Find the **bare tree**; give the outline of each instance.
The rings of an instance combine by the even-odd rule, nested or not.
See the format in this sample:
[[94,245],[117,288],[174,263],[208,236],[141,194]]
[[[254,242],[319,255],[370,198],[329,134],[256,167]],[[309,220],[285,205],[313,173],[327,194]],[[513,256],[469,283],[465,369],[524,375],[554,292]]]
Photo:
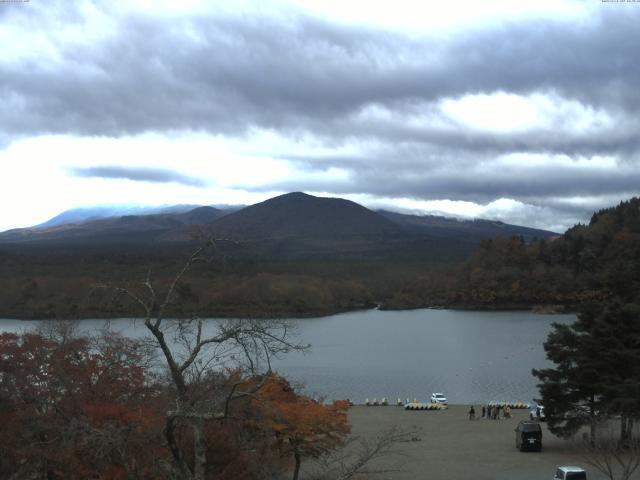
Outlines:
[[351,437],[343,447],[332,455],[316,458],[316,469],[318,473],[308,475],[309,480],[345,480],[373,478],[379,475],[401,472],[401,469],[386,467],[376,467],[372,465],[379,459],[403,455],[398,447],[403,443],[417,441],[416,432],[412,430],[404,430],[397,427],[392,428],[381,432],[373,438],[366,438],[358,436]]
[[625,442],[621,442],[619,435],[612,426],[610,422],[603,421],[598,429],[598,435],[594,440],[585,434],[582,440],[582,456],[585,461],[603,474],[610,480],[628,480],[640,465],[640,436],[637,430],[629,432]]
[[73,320],[50,320],[48,321],[44,321],[39,324],[36,329],[36,334],[53,341],[58,342],[63,345],[67,343],[71,340],[78,337],[79,334],[78,329],[77,322]]
[[[228,320],[216,322],[206,322],[196,317],[178,320],[165,318],[168,309],[175,302],[178,288],[191,268],[197,263],[209,263],[217,256],[217,245],[215,240],[210,240],[192,253],[163,294],[157,293],[149,274],[139,290],[135,291],[131,288],[102,286],[130,299],[140,308],[143,314],[143,322],[161,353],[175,391],[175,405],[166,414],[164,433],[173,461],[171,476],[175,479],[194,480],[204,480],[208,461],[205,438],[206,422],[230,419],[231,405],[236,400],[252,396],[262,387],[262,381],[252,382],[250,387],[240,376],[234,381],[220,373],[225,369],[232,369],[263,380],[267,377],[258,375],[271,371],[271,358],[290,351],[308,348],[292,341],[292,327],[288,322],[281,320]],[[179,441],[179,433],[185,429],[190,430],[191,448],[185,449]]]

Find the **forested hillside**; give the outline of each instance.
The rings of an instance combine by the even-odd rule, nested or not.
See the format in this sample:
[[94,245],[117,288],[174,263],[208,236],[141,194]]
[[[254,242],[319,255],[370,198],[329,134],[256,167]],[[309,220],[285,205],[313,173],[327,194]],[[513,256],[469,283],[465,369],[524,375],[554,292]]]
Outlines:
[[572,309],[583,301],[605,299],[614,294],[625,299],[633,296],[640,286],[640,198],[633,198],[616,206],[594,213],[589,225],[576,225],[561,236],[551,240],[537,240],[527,243],[520,237],[500,238],[484,240],[471,258],[458,267],[437,275],[424,276],[407,287],[388,303],[388,308],[424,305],[436,305],[475,308],[531,308]]
[[[589,225],[577,225],[559,237],[533,240],[522,236],[485,239],[468,259],[461,262],[460,247],[471,243],[431,237],[403,240],[402,247],[389,241],[386,248],[370,249],[371,245],[344,244],[337,250],[327,247],[325,255],[302,255],[301,243],[296,244],[296,257],[268,255],[254,242],[219,244],[221,256],[208,263],[196,266],[179,290],[179,298],[172,315],[246,317],[313,316],[380,305],[389,309],[432,307],[490,309],[538,309],[544,311],[573,310],[585,301],[607,299],[614,293],[621,298],[633,296],[640,284],[640,199],[634,198],[617,206],[594,213]],[[140,286],[149,274],[158,287],[170,281],[171,275],[193,248],[189,245],[148,248],[143,245],[124,251],[117,244],[79,247],[13,245],[0,249],[0,259],[4,268],[0,275],[0,317],[29,318],[67,318],[130,315],[132,306],[118,301],[110,301],[106,307],[94,288],[98,283]]]

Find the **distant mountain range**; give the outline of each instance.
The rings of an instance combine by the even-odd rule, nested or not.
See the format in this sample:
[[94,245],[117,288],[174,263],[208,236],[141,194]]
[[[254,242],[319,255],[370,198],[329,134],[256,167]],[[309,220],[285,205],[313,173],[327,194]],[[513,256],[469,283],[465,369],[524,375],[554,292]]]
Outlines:
[[184,213],[200,206],[198,205],[171,205],[169,206],[152,207],[138,206],[106,206],[86,207],[76,208],[65,211],[45,222],[35,227],[43,228],[71,224],[82,223],[107,218],[135,215],[174,214]]
[[290,193],[244,208],[199,207],[161,213],[125,215],[94,219],[95,212],[85,221],[20,229],[0,234],[0,318],[75,318],[128,317],[140,315],[136,305],[96,291],[94,285],[138,285],[143,278],[151,278],[155,291],[167,290],[197,243],[194,232],[220,239],[208,263],[196,264],[177,290],[176,301],[168,315],[178,318],[190,317],[273,318],[319,315],[364,308],[398,309],[432,307],[488,309],[534,309],[542,311],[561,311],[616,296],[634,302],[639,291],[640,227],[640,199],[635,198],[594,214],[589,225],[577,225],[561,234],[485,220],[464,221],[438,216],[421,216],[370,210],[344,199],[319,198],[301,193]]
[[528,242],[535,238],[544,239],[559,236],[558,233],[527,227],[507,224],[500,221],[478,219],[470,220],[462,220],[440,216],[430,215],[423,216],[403,214],[378,209],[378,213],[403,228],[405,232],[416,234],[427,234],[435,237],[448,238],[463,238],[473,241],[489,238],[501,237],[521,236]]
[[[162,213],[139,215],[110,216],[97,219],[90,217],[85,221],[76,221],[82,217],[74,214],[65,215],[66,212],[41,225],[34,227],[10,230],[0,234],[0,242],[7,243],[54,243],[58,244],[75,243],[125,243],[123,244],[163,241],[163,236],[172,232],[186,232],[189,227],[210,224],[231,211],[224,211],[211,207],[197,207],[181,212],[182,208],[178,206],[172,211],[181,213]],[[66,218],[77,220],[72,223],[64,223]]]
[[194,230],[204,231],[206,235],[252,243],[263,253],[291,256],[334,253],[351,254],[359,252],[382,253],[409,247],[410,252],[430,247],[446,248],[449,242],[457,243],[459,248],[467,251],[485,238],[518,235],[528,241],[534,238],[548,238],[558,235],[553,232],[505,224],[501,222],[482,220],[465,221],[437,216],[424,216],[408,215],[386,211],[373,211],[346,199],[316,197],[295,191],[248,207],[229,207],[222,209],[206,206],[178,205],[156,209],[131,209],[124,214],[113,207],[69,210],[38,226],[11,230],[0,234],[0,243],[25,244],[107,244],[112,245],[188,243],[193,240]]

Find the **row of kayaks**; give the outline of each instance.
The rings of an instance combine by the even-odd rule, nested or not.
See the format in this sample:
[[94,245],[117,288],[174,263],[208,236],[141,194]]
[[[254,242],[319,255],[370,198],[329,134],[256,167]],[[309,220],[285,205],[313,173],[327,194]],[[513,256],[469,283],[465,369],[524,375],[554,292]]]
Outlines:
[[447,404],[441,403],[427,403],[415,402],[411,402],[404,405],[405,410],[444,410],[448,408]]
[[[390,404],[388,400],[384,397],[379,400],[377,398],[373,398],[373,400],[368,399],[370,398],[365,399],[364,406],[386,406]],[[394,405],[399,406],[405,406],[411,404],[418,404],[422,405],[415,397],[412,402],[408,397],[404,403],[399,397]],[[424,405],[438,405],[442,407],[446,407],[446,403],[425,403]]]
[[[415,399],[412,402],[408,397],[405,403],[399,397],[395,404],[398,406],[403,406],[407,409],[412,410],[442,410],[447,408],[447,404],[441,403],[426,403],[420,402]],[[504,401],[502,402],[492,401],[487,404],[490,407],[496,406],[500,408],[504,408],[508,405],[510,409],[527,409],[532,408],[530,404],[523,402],[508,402]],[[369,398],[365,399],[364,406],[389,406],[389,401],[384,397],[379,400],[376,397],[371,400]]]
[[508,405],[510,409],[530,409],[531,405],[527,403],[521,402],[500,402],[492,401],[488,403],[489,408],[490,407],[496,406],[500,408],[504,408]]
[[372,398],[374,399],[370,401],[368,397],[365,401],[364,405],[367,406],[385,406],[389,405],[389,403],[387,399],[383,397],[379,402],[376,398]]

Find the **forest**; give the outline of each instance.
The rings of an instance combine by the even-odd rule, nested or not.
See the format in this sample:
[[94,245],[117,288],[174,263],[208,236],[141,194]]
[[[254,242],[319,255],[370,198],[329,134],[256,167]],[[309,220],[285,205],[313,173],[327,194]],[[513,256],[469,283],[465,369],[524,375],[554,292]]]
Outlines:
[[[97,337],[72,336],[50,331],[23,335],[0,334],[0,477],[7,479],[85,479],[89,478],[128,479],[174,478],[178,471],[182,478],[205,479],[276,478],[303,458],[317,456],[340,446],[349,432],[345,402],[324,405],[296,393],[286,380],[271,374],[247,376],[238,370],[198,372],[198,378],[191,376],[182,392],[151,368],[148,346],[141,342],[106,333]],[[174,411],[177,404],[182,411]]]
[[429,270],[415,279],[408,279],[406,284],[385,301],[386,308],[440,307],[472,309],[530,309],[549,312],[574,311],[585,302],[605,300],[611,296],[613,291],[625,298],[632,297],[638,290],[640,278],[640,199],[634,198],[615,206],[594,213],[588,225],[577,224],[558,238],[526,241],[520,237],[500,237],[482,241],[478,249],[465,261],[458,264],[441,266]]
[[[347,418],[348,401],[335,401],[331,404],[299,394],[291,384],[271,371],[271,359],[292,351],[309,348],[292,340],[291,326],[284,320],[228,320],[217,324],[214,332],[204,330],[204,321],[198,318],[176,321],[165,318],[178,294],[179,285],[192,266],[204,259],[205,246],[192,254],[166,290],[147,278],[143,293],[123,287],[103,286],[110,294],[133,301],[148,335],[139,339],[124,337],[107,329],[90,335],[79,333],[75,321],[44,321],[36,331],[19,334],[0,333],[0,477],[12,480],[25,479],[179,479],[186,480],[299,478],[303,465],[309,464],[304,478],[348,480],[359,474],[370,461],[386,454],[403,433],[386,432],[378,439],[347,438],[351,430]],[[324,462],[315,468],[312,461]]]
[[[249,255],[243,249],[229,249],[214,261],[197,265],[181,286],[172,312],[173,316],[246,317],[305,317],[378,306],[388,309],[400,309],[430,307],[480,309],[531,309],[545,311],[574,311],[582,302],[607,298],[612,288],[631,296],[638,289],[640,262],[640,199],[633,198],[617,206],[594,213],[588,225],[578,224],[557,238],[525,240],[521,237],[500,237],[484,240],[468,258],[459,261],[459,255],[407,255],[402,252],[358,258],[332,256],[305,258],[280,258]],[[96,293],[95,286],[102,283],[117,283],[135,288],[150,272],[161,285],[167,284],[187,253],[185,249],[164,250],[142,249],[123,252],[113,249],[95,249],[28,247],[12,248],[5,246],[0,251],[3,270],[0,274],[0,316],[7,318],[56,318],[121,317],[133,314],[129,304],[108,301]]]
[[[6,266],[20,279],[11,283],[4,276],[0,302],[25,316],[50,318],[34,333],[0,335],[0,477],[11,479],[190,479],[237,479],[298,478],[306,466],[305,478],[353,479],[372,459],[384,454],[404,438],[402,432],[389,432],[372,442],[351,445],[347,400],[326,404],[298,393],[288,381],[271,372],[270,359],[307,346],[292,342],[287,320],[257,320],[250,317],[278,317],[284,313],[300,316],[379,305],[383,308],[434,306],[468,308],[534,308],[575,309],[579,320],[572,326],[556,326],[544,347],[556,368],[535,371],[553,432],[568,437],[602,413],[622,415],[624,432],[632,430],[637,408],[636,372],[622,366],[638,363],[624,352],[635,352],[637,307],[635,303],[640,279],[640,199],[635,198],[594,214],[589,225],[577,225],[556,239],[526,241],[519,237],[486,239],[468,260],[460,263],[411,262],[394,259],[273,260],[269,262],[225,255],[212,238],[191,254],[186,262],[158,254],[76,256],[73,252],[52,255],[45,251],[31,257],[17,251],[3,253]],[[90,337],[76,332],[73,322],[53,319],[92,316],[136,316],[149,333],[145,339],[125,338],[108,331]],[[214,333],[204,334],[202,316],[213,313],[220,316],[244,316],[244,320],[222,320]],[[566,370],[568,354],[582,368]],[[590,415],[566,417],[584,408]],[[596,358],[588,353],[593,349],[606,353]],[[588,377],[594,369],[609,376]]]

